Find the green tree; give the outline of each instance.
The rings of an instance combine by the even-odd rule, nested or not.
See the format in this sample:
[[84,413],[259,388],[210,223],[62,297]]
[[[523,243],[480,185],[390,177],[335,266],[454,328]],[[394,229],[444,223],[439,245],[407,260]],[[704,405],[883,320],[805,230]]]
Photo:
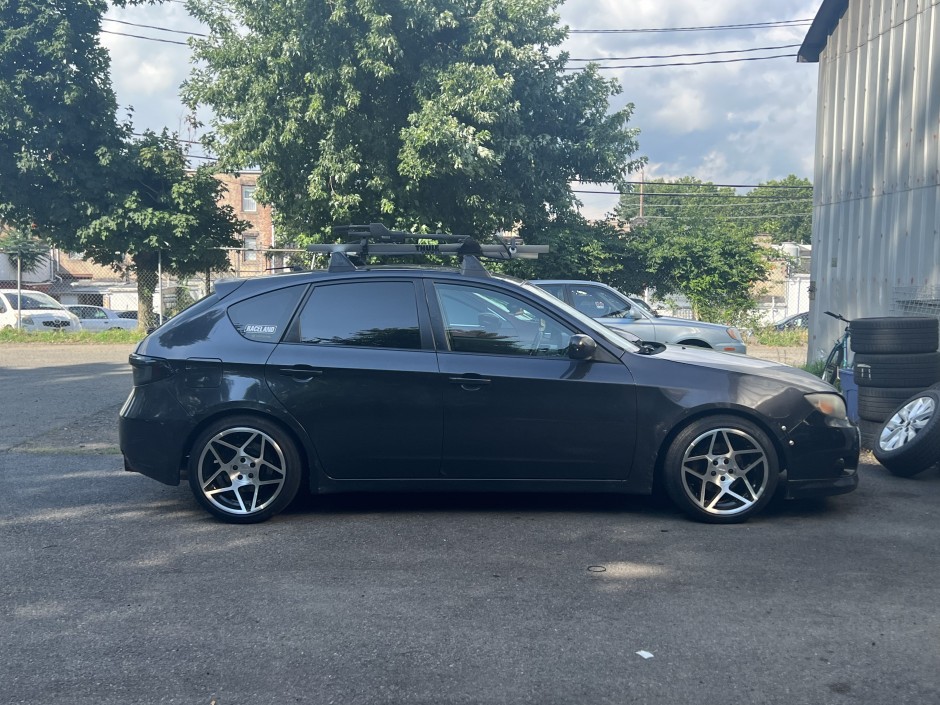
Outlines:
[[[108,52],[99,43],[100,19],[110,4],[102,0],[0,0],[0,220],[42,235],[63,248],[84,252],[97,262],[118,266],[129,253],[137,272],[141,314],[149,315],[158,258],[168,270],[182,275],[226,266],[226,256],[215,247],[234,244],[231,236],[244,227],[229,208],[216,205],[222,186],[205,167],[186,177],[184,156],[176,139],[166,133],[134,139],[130,122],[118,123],[116,101],[110,80]],[[159,0],[113,0],[112,5],[151,4]]]
[[43,240],[19,229],[10,229],[0,236],[0,253],[5,254],[11,262],[15,264],[18,273],[25,272],[33,272],[49,259],[49,244]]
[[130,257],[137,279],[139,313],[138,318],[143,326],[151,315],[151,305],[156,286],[158,266],[181,277],[208,271],[226,270],[229,265],[226,252],[218,248],[237,246],[236,234],[246,229],[248,224],[237,219],[232,208],[218,203],[226,188],[214,175],[213,167],[205,166],[187,174],[186,160],[178,139],[165,130],[158,135],[149,131],[126,147],[114,168],[120,168],[121,191],[115,194],[107,211],[68,237],[61,238],[69,248],[83,251],[86,256],[98,263],[120,267],[126,255]]
[[590,222],[576,213],[548,224],[540,239],[551,245],[551,252],[534,260],[515,260],[503,267],[506,272],[526,279],[582,279],[602,282],[629,293],[642,292],[650,280],[643,253],[631,241],[629,232],[615,223],[606,221]]
[[260,166],[259,198],[273,205],[281,225],[293,234],[309,235],[333,223],[383,221],[390,226],[412,230],[487,233],[520,228],[526,239],[571,214],[577,202],[569,184],[574,181],[622,183],[635,163],[636,131],[626,127],[633,107],[610,113],[609,98],[620,90],[616,83],[602,79],[594,67],[577,73],[564,72],[567,56],[556,49],[566,36],[554,11],[560,0],[297,0],[191,0],[192,12],[210,27],[211,37],[193,42],[197,66],[182,92],[190,106],[207,105],[218,115],[209,144],[226,170]]
[[624,193],[616,214],[630,231],[628,240],[645,266],[649,284],[655,287],[659,295],[682,294],[690,301],[697,316],[709,320],[737,322],[754,307],[759,284],[767,274],[766,253],[747,229],[740,226],[736,208],[729,206],[735,195],[733,189],[719,187],[688,177],[671,182],[662,181],[645,186],[643,196],[643,219],[639,218],[641,195],[635,191]]
[[813,191],[811,182],[807,179],[789,175],[785,179],[767,181],[746,194],[751,206],[748,210],[753,217],[748,228],[755,235],[765,233],[771,235],[774,243],[793,242],[807,244],[811,243],[812,225]]
[[127,130],[116,122],[116,100],[110,83],[108,54],[98,41],[100,19],[108,4],[100,0],[0,0],[0,220],[28,229],[34,225],[49,236],[72,229],[86,217],[90,205],[99,203],[111,155],[119,148]]

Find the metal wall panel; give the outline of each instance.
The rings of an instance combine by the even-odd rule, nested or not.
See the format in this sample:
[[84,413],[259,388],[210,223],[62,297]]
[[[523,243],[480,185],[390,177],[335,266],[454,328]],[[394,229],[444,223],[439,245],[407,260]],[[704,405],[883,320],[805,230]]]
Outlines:
[[940,73],[940,0],[852,0],[819,58],[816,157],[814,192],[811,332],[810,355],[817,358],[841,332],[841,325],[822,313],[830,309],[851,318],[893,315],[900,292],[918,289],[940,291]]

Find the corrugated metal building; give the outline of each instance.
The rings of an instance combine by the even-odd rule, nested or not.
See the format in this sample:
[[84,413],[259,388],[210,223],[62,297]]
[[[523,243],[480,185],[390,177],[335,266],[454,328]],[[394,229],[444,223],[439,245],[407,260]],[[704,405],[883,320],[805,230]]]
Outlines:
[[822,313],[826,310],[841,312],[848,318],[911,314],[940,315],[940,81],[940,0],[824,0],[800,49],[799,61],[819,63],[817,124],[814,187],[812,290],[810,356],[815,357],[841,333],[841,324]]

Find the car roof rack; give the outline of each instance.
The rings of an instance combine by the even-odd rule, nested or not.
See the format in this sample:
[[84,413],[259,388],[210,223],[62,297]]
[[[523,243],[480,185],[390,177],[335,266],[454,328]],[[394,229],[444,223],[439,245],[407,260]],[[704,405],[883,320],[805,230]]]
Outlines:
[[[365,225],[333,226],[333,234],[338,237],[359,238],[356,242],[312,244],[306,248],[311,253],[330,254],[329,272],[355,271],[358,267],[350,257],[429,255],[462,256],[461,274],[481,276],[488,276],[488,272],[479,261],[480,257],[494,260],[533,259],[549,251],[549,245],[528,245],[504,242],[497,244],[481,244],[471,236],[441,233],[423,234],[388,230],[381,222]],[[437,240],[436,244],[409,242],[415,240]]]

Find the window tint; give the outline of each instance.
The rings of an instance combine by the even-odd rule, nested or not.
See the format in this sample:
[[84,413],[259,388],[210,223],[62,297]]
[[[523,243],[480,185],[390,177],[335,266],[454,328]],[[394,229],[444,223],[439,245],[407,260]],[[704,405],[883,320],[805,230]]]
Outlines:
[[631,314],[632,307],[630,302],[622,299],[613,292],[600,287],[571,285],[569,289],[571,300],[571,305],[579,311],[593,318],[607,317],[622,318]]
[[417,306],[414,285],[410,282],[354,282],[350,283],[317,286],[311,294],[299,318],[295,340],[301,343],[409,349],[421,349],[421,344]]
[[533,306],[509,294],[471,286],[444,284],[436,284],[435,288],[442,312],[449,346],[452,351],[505,355],[566,356],[572,331]]
[[557,298],[564,300],[563,284],[557,284],[539,283],[535,285]]
[[268,292],[232,305],[228,309],[229,317],[238,332],[247,339],[263,342],[275,342],[280,339],[306,288],[303,284]]
[[51,297],[41,292],[23,290],[22,294],[14,293],[6,295],[12,309],[17,310],[19,303],[22,303],[22,310],[63,310],[64,307]]

